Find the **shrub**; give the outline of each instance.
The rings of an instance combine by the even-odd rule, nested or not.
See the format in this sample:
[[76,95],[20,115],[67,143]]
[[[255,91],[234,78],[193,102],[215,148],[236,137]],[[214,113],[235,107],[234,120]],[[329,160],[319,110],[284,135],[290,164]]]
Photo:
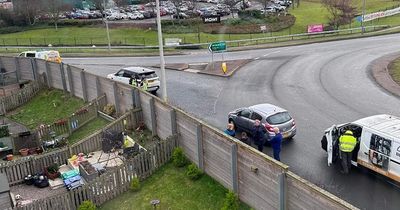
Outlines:
[[6,125],[2,126],[0,128],[0,138],[10,136],[8,126]]
[[226,196],[224,200],[224,204],[221,210],[238,210],[239,208],[239,201],[238,197],[234,192],[230,191],[226,194]]
[[172,157],[173,164],[177,167],[181,167],[185,166],[188,162],[188,161],[185,155],[184,156],[184,152],[182,148],[180,147],[178,147],[174,149]]
[[140,181],[138,177],[135,177],[131,180],[130,185],[130,190],[134,192],[139,191],[141,186],[140,185]]
[[78,208],[78,210],[96,210],[96,206],[94,205],[92,201],[88,200],[84,201]]
[[115,112],[115,106],[112,104],[106,104],[108,105],[104,106],[103,111],[104,113],[110,116],[114,114]]
[[261,12],[260,10],[243,10],[238,12],[238,16],[242,19],[252,19],[250,18],[263,19],[264,17],[264,16]]
[[198,180],[203,174],[203,172],[198,168],[196,164],[193,163],[191,164],[187,167],[186,174],[191,180]]

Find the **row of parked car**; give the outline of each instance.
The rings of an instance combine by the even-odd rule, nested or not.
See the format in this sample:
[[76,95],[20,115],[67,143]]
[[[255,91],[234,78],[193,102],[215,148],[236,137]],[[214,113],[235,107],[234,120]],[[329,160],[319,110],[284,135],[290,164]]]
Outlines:
[[272,0],[269,5],[261,10],[262,13],[273,13],[282,12],[286,10],[292,3],[292,1],[288,0]]

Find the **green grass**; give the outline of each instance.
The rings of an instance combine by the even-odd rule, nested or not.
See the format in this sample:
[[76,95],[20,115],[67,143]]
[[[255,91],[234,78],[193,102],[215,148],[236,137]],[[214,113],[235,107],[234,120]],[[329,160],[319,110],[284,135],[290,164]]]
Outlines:
[[[206,175],[196,181],[192,181],[184,175],[185,169],[183,168],[176,168],[170,163],[160,168],[155,174],[154,174],[143,182],[141,184],[142,186],[140,192],[127,192],[106,203],[99,208],[101,210],[116,210],[146,209],[150,210],[154,208],[150,205],[150,201],[154,199],[159,199],[160,203],[157,209],[165,209],[184,210],[188,209],[195,210],[209,209],[216,210],[221,209],[227,190],[221,185],[208,176]],[[246,204],[242,203],[241,202],[240,209],[251,209]]]
[[[62,45],[107,45],[106,32],[104,27],[97,26],[86,26],[84,27],[60,27],[57,32],[54,28],[38,29],[25,31],[16,33],[4,34],[0,34],[0,45],[45,45],[52,44],[53,46]],[[163,34],[163,38],[180,38],[185,43],[200,43],[222,40],[232,40],[258,38],[268,36],[275,36],[292,34],[305,33],[307,29],[307,25],[321,23],[326,25],[328,22],[328,11],[321,5],[320,1],[310,0],[301,2],[300,7],[290,8],[288,12],[296,16],[296,23],[290,28],[277,32],[262,34],[210,34],[200,33],[200,40],[197,33]],[[111,45],[157,45],[157,35],[156,31],[148,30],[143,30],[131,28],[118,28],[114,29],[110,29]],[[376,11],[390,9],[396,6],[400,5],[400,1],[384,0],[368,0],[366,6],[367,13],[376,12]],[[393,16],[371,21],[365,23],[366,26],[373,25],[392,25],[390,26],[400,25],[400,15]],[[340,28],[359,27],[361,24],[354,20],[351,24],[343,26]],[[360,14],[362,9],[361,1],[354,1],[354,5]]]
[[110,123],[110,122],[100,117],[98,117],[91,121],[86,124],[72,133],[67,139],[68,139],[68,143],[71,145],[76,142],[92,134],[96,131],[104,127],[108,124]]
[[51,90],[43,90],[36,96],[31,100],[14,111],[11,114],[10,118],[26,126],[31,129],[35,128],[41,124],[51,124],[58,119],[65,118],[72,114],[76,110],[84,105],[84,101],[80,99],[66,95],[62,91],[53,89]]
[[392,62],[389,66],[389,70],[390,74],[395,82],[397,82],[400,86],[400,58],[398,58]]

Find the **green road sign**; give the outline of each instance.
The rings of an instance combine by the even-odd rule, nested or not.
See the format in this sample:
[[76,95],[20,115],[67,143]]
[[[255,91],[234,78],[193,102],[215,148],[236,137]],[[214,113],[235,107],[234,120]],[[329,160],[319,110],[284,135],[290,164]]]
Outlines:
[[227,48],[226,43],[227,42],[222,41],[220,42],[215,42],[210,44],[208,48],[210,52],[222,52],[226,51]]

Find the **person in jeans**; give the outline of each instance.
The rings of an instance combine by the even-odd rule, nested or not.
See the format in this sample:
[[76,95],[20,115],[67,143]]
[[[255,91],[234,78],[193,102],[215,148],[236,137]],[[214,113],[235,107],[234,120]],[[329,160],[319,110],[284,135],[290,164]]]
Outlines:
[[256,119],[254,125],[252,129],[252,134],[253,140],[255,145],[257,145],[258,150],[262,152],[263,151],[264,143],[265,143],[264,140],[265,134],[267,131],[265,127],[261,124],[260,120]]
[[275,127],[274,130],[275,135],[271,140],[270,142],[273,149],[273,155],[276,160],[280,161],[280,153],[281,149],[282,135],[280,132],[278,127]]
[[226,133],[228,135],[233,136],[231,137],[235,137],[236,133],[235,131],[234,124],[230,123],[227,125],[227,129],[223,132]]

